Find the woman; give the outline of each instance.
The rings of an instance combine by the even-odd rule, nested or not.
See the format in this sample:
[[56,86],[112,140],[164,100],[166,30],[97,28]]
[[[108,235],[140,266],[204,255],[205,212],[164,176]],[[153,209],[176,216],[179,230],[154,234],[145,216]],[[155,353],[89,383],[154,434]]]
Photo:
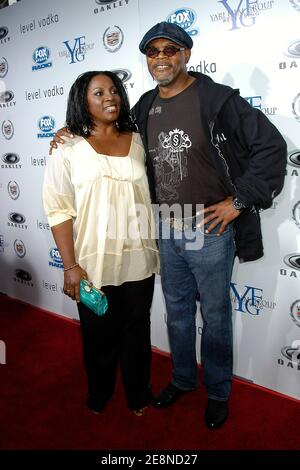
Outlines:
[[[84,361],[88,379],[88,392],[87,405],[93,412],[101,412],[113,395],[117,366],[119,362],[128,406],[140,417],[151,398],[149,387],[151,352],[150,333],[150,309],[153,295],[154,275],[158,268],[158,257],[152,226],[152,216],[147,179],[145,171],[143,146],[130,117],[128,98],[121,81],[114,73],[94,71],[81,74],[71,87],[67,108],[66,123],[69,129],[76,137],[59,146],[55,152],[55,158],[50,159],[46,171],[43,190],[44,205],[52,232],[64,264],[64,293],[77,302],[82,333]],[[80,301],[79,288],[81,279],[87,279],[106,294],[109,306],[106,314],[100,318]]]

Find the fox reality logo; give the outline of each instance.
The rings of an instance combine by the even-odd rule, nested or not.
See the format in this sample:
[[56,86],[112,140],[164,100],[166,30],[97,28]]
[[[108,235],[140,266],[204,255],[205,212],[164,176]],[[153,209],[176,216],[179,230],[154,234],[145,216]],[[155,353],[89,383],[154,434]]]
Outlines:
[[45,46],[41,46],[37,48],[36,48],[34,52],[33,53],[33,61],[37,64],[32,66],[32,71],[36,71],[42,69],[47,68],[52,66],[52,62],[49,61],[50,54],[50,50],[46,47]]
[[63,269],[63,264],[61,256],[58,249],[56,247],[51,249],[50,248],[49,255],[52,261],[49,261],[49,266],[57,268]]
[[176,10],[169,14],[167,18],[167,22],[178,25],[179,26],[185,30],[190,36],[196,36],[199,32],[199,28],[195,27],[191,29],[196,21],[197,17],[195,11],[189,8],[182,8]]
[[54,132],[52,132],[55,126],[55,121],[53,117],[49,116],[45,116],[41,117],[38,122],[38,127],[41,132],[37,134],[38,139],[43,138],[47,138],[54,137]]

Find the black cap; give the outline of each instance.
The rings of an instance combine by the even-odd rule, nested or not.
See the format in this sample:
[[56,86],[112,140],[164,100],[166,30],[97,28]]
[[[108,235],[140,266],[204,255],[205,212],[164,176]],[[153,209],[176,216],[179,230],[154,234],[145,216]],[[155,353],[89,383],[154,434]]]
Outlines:
[[189,34],[182,28],[176,24],[164,21],[159,23],[158,23],[149,30],[144,36],[139,45],[139,48],[142,53],[145,54],[146,48],[147,46],[152,40],[160,38],[164,38],[168,39],[177,44],[190,50],[193,46],[193,41]]

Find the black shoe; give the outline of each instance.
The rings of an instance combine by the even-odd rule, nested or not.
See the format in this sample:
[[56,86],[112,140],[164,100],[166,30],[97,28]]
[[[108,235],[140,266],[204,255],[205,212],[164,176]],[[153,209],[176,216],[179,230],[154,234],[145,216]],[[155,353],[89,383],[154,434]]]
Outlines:
[[86,404],[90,411],[91,411],[96,414],[98,414],[102,412],[105,408],[107,403],[105,402],[100,402],[94,399],[93,397],[89,396],[86,402]]
[[220,401],[212,399],[208,399],[208,400],[205,412],[205,423],[208,428],[212,430],[220,428],[224,424],[227,419],[228,415],[228,401]]
[[152,403],[153,407],[160,408],[165,407],[170,405],[177,401],[183,394],[187,392],[187,391],[180,389],[176,386],[171,383],[169,383],[166,388],[161,391],[157,396],[153,398]]

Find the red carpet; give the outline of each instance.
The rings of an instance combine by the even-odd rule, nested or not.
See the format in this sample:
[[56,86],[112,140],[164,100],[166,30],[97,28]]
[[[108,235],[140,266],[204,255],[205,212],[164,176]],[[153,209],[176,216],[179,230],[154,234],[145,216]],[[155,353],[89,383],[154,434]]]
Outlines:
[[[93,415],[85,408],[86,380],[82,363],[79,325],[47,313],[0,295],[0,339],[6,343],[6,364],[0,364],[0,450],[52,450],[56,449],[85,450],[121,449],[126,450],[200,449],[215,450],[227,449],[242,450],[267,449],[300,449],[300,402],[234,380],[230,406],[230,419],[219,431],[208,431],[203,424],[203,413],[206,400],[202,384],[199,390],[183,396],[175,406],[162,410],[149,408],[145,417],[136,417],[126,407],[121,383],[119,378],[113,400],[101,415]],[[153,354],[152,385],[155,393],[169,380],[170,359],[158,354]]]

